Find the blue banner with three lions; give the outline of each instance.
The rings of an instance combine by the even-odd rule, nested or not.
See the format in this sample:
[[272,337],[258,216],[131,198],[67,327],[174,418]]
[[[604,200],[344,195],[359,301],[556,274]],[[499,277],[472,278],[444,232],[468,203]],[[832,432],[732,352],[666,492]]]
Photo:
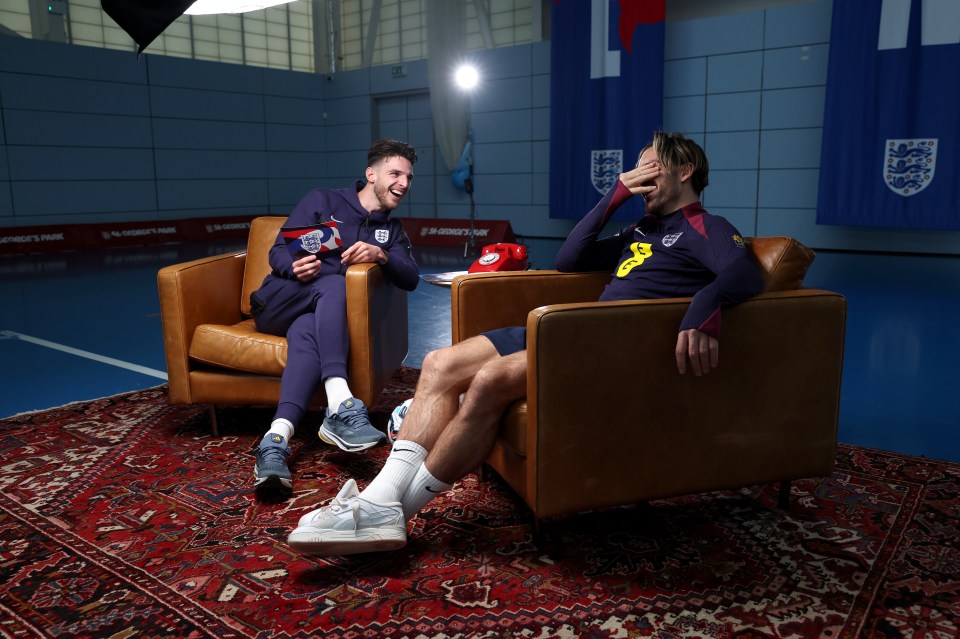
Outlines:
[[834,0],[824,122],[817,222],[827,224],[899,228],[960,230],[960,3],[956,0]]
[[[665,0],[553,0],[551,18],[550,217],[578,219],[591,209],[616,181],[622,172],[635,166],[639,152],[662,122]],[[623,206],[616,217],[636,219],[642,215],[642,203]]]

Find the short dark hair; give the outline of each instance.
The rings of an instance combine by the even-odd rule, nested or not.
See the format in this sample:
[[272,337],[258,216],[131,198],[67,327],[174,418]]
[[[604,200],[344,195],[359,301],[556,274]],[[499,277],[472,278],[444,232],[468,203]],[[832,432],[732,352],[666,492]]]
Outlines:
[[368,152],[368,161],[367,166],[372,166],[390,157],[402,157],[408,160],[411,164],[415,164],[417,160],[417,153],[414,147],[407,143],[389,138],[380,138],[371,146]]
[[705,152],[698,144],[679,133],[670,133],[662,131],[655,131],[653,140],[641,150],[641,155],[649,148],[653,147],[656,152],[661,164],[668,173],[675,175],[683,165],[690,165],[693,170],[691,178],[691,185],[698,198],[709,182],[709,165]]

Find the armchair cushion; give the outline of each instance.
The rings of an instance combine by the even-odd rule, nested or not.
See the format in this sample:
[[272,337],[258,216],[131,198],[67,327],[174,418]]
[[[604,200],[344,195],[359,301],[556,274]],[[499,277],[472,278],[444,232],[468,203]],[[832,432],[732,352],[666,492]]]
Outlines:
[[252,373],[276,376],[282,375],[287,360],[287,344],[285,338],[257,332],[253,319],[248,319],[233,325],[202,324],[196,328],[189,352],[190,358],[211,366]]

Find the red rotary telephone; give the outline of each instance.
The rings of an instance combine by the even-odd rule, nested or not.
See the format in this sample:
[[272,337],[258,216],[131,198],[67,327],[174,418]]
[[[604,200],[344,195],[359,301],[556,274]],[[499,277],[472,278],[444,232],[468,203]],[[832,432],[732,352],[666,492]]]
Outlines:
[[482,247],[481,256],[468,268],[468,273],[490,272],[524,270],[528,269],[528,256],[527,247],[523,245],[510,243],[498,243]]

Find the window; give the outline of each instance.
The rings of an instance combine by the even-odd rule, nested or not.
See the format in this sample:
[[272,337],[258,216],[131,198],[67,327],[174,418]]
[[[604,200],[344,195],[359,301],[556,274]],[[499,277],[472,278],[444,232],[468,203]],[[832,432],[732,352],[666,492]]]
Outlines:
[[[380,19],[370,63],[374,65],[386,65],[427,57],[426,18],[425,0],[382,0]],[[484,22],[488,22],[493,47],[509,46],[533,41],[535,16],[532,4],[540,0],[480,0],[486,14],[482,21],[477,10],[477,2],[466,0],[466,17],[467,51],[487,48]],[[341,35],[342,57],[339,67],[345,70],[361,68],[363,64],[363,55],[375,0],[340,0],[341,12]]]
[[24,1],[22,2],[4,2],[0,7],[0,24],[12,31],[20,35],[28,38],[32,38],[32,30],[28,3]]
[[[249,13],[179,17],[145,49],[146,53],[309,72],[324,71],[316,67],[313,29],[314,9],[324,12],[330,7],[339,12],[339,26],[340,58],[336,68],[346,70],[361,68],[364,64],[387,65],[425,58],[428,54],[426,31],[426,0],[380,0],[378,20],[369,61],[364,60],[376,0],[297,0],[287,4]],[[532,23],[540,17],[533,4],[541,0],[464,0],[468,51],[531,42],[540,27]],[[132,51],[137,49],[135,43],[101,8],[98,0],[70,0],[66,19],[68,40],[74,44]],[[32,37],[29,0],[6,0],[0,9],[0,24],[26,37]]]

